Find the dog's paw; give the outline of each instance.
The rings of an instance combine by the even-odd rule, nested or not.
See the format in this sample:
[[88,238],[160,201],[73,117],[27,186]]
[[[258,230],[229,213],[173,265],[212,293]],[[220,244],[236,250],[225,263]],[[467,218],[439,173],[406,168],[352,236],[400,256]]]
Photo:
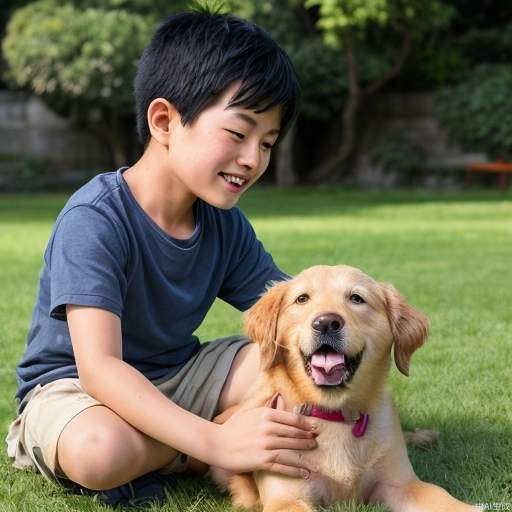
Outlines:
[[221,490],[227,490],[230,481],[234,475],[233,473],[229,471],[219,467],[214,466],[210,466],[209,470],[206,476],[212,480]]
[[235,507],[247,510],[255,509],[260,503],[259,496],[259,492],[252,475],[246,474],[239,474],[233,476],[230,480],[228,486],[232,501]]
[[308,504],[304,501],[300,499],[285,499],[283,500],[279,500],[275,502],[267,504],[266,503],[263,509],[263,512],[313,512],[313,508]]
[[405,432],[404,436],[406,443],[419,448],[427,450],[429,449],[438,441],[440,434],[438,431],[429,430],[425,430],[415,429],[415,432]]

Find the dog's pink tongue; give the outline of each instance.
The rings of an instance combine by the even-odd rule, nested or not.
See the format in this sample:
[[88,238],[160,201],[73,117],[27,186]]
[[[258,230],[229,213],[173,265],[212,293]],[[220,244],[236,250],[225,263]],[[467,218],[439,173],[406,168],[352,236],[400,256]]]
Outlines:
[[345,367],[344,355],[333,351],[331,352],[313,353],[311,361],[312,378],[317,385],[322,385],[333,386],[341,384]]

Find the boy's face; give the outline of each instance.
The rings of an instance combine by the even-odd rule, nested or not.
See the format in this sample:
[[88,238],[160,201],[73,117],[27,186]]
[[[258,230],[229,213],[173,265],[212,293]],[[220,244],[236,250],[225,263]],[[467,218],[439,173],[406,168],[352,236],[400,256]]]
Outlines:
[[201,112],[193,123],[184,127],[179,116],[171,121],[169,128],[168,159],[168,170],[182,183],[186,191],[216,207],[226,209],[233,207],[244,192],[259,179],[269,164],[272,147],[275,143],[279,133],[281,117],[281,109],[276,107],[261,113],[238,107],[228,107],[230,101],[237,90],[237,86],[231,86],[216,103]]

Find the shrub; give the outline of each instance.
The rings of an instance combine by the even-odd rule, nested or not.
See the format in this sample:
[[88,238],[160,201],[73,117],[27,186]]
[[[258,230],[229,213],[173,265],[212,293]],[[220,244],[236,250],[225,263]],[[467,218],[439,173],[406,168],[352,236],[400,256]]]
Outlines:
[[9,65],[8,77],[22,87],[27,87],[39,95],[44,95],[59,102],[78,101],[106,103],[110,108],[114,102],[118,108],[126,108],[132,101],[131,86],[137,60],[152,28],[145,18],[123,11],[107,11],[91,8],[81,11],[70,4],[56,6],[52,0],[43,0],[28,5],[14,14],[9,24],[3,47],[6,59]]
[[409,173],[418,171],[425,157],[424,152],[417,146],[410,141],[403,130],[396,130],[388,133],[381,142],[376,144],[371,152],[371,158],[373,162],[381,165],[385,171],[394,172]]
[[466,57],[475,63],[508,63],[512,57],[512,22],[507,25],[486,29],[473,29],[460,38],[459,44]]
[[509,100],[512,96],[512,66],[503,64],[479,65],[463,80],[455,86],[444,89],[438,96],[437,109],[440,120],[448,129],[452,135],[468,149],[472,151],[482,151],[495,159],[512,159],[512,134],[510,123],[512,116],[512,104]]

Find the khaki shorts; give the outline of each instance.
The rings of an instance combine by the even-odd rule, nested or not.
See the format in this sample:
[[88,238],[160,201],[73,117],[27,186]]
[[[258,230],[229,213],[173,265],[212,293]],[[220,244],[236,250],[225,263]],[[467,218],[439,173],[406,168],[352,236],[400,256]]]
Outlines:
[[[36,468],[47,478],[55,481],[65,477],[56,470],[57,462],[57,443],[62,432],[66,426],[74,417],[88,408],[102,404],[86,393],[77,378],[65,378],[43,385],[38,385],[30,392],[28,401],[22,412],[10,426],[6,440],[8,455],[12,458],[14,467],[22,469],[29,468]],[[160,379],[155,385],[171,400],[187,410],[208,420],[212,420],[217,413],[220,395],[235,356],[240,349],[249,343],[249,339],[242,337],[230,337],[203,344],[197,354],[190,359],[178,373],[169,378]],[[187,469],[187,456],[177,452],[176,458],[161,471],[166,473],[182,472]]]

